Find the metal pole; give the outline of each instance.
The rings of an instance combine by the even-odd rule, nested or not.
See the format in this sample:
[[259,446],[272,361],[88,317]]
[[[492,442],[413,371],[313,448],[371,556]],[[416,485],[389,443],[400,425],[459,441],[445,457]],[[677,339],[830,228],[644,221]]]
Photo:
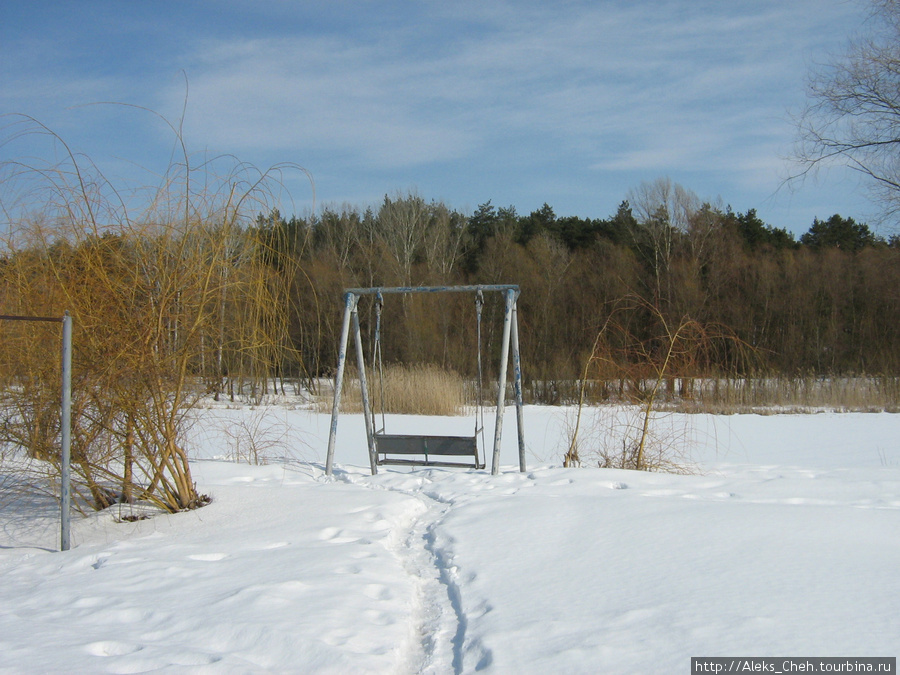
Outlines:
[[498,378],[498,397],[491,474],[496,476],[499,472],[500,449],[505,402],[506,376],[509,354],[513,305],[514,301],[514,290],[510,289],[505,292],[506,299],[501,354],[500,368]]
[[349,292],[358,296],[380,294],[440,293],[447,292],[466,292],[489,291],[498,291],[505,292],[512,289],[518,292],[520,288],[516,285],[504,285],[481,285],[414,287],[385,287],[353,288],[345,289],[345,292]]
[[53,322],[62,324],[61,377],[60,437],[61,443],[60,466],[60,550],[65,551],[70,549],[71,465],[71,397],[72,343],[72,320],[67,310],[62,318],[13,315],[0,315],[0,321]]
[[353,326],[355,341],[362,401],[371,471],[372,475],[376,475],[377,471],[375,442],[374,440],[373,423],[368,395],[364,355],[358,312],[355,306],[352,314]]
[[512,341],[514,376],[514,391],[516,403],[517,432],[518,438],[519,461],[520,471],[526,472],[524,433],[522,379],[519,345],[517,310],[517,305],[514,304],[512,310],[511,343]]
[[331,476],[333,471],[333,464],[335,445],[343,379],[346,362],[346,353],[349,335],[350,320],[351,312],[355,309],[357,297],[348,291],[345,295],[345,305],[339,349],[337,371],[335,376],[334,395],[330,432],[327,449],[326,468],[326,475]]
[[70,518],[71,496],[70,471],[71,451],[71,416],[72,402],[71,398],[72,354],[72,320],[67,310],[62,320],[62,394],[61,417],[61,487],[60,510],[61,531],[60,532],[61,550],[66,551],[70,549]]

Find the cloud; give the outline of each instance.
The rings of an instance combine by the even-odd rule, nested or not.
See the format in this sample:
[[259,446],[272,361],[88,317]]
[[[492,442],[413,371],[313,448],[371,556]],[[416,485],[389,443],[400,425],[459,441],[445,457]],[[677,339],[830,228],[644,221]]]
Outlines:
[[[749,136],[762,135],[771,143],[772,125],[760,121],[784,115],[784,97],[770,95],[796,85],[803,64],[784,65],[785,50],[800,50],[805,40],[794,36],[791,22],[816,5],[808,0],[786,8],[782,2],[756,2],[725,8],[719,3],[587,3],[427,4],[418,20],[378,39],[347,33],[203,42],[192,56],[189,129],[221,147],[262,147],[329,152],[354,157],[370,166],[402,167],[464,159],[488,147],[501,151],[504,143],[529,143],[540,153],[575,153],[585,165],[612,170],[624,168],[665,171],[670,166],[696,167],[728,152],[733,162],[742,162],[739,149]],[[448,28],[440,43],[422,42],[440,19]]]
[[[433,182],[510,188],[520,194],[548,185],[547,171],[569,192],[595,196],[597,180],[611,185],[614,173],[644,178],[690,171],[723,188],[777,186],[792,134],[787,111],[803,102],[803,78],[812,53],[836,42],[858,18],[859,9],[841,0],[646,1],[642,2],[571,0],[549,3],[537,0],[422,2],[253,3],[233,0],[201,6],[160,4],[119,27],[113,39],[135,43],[128,59],[99,61],[111,52],[105,46],[88,68],[89,41],[103,42],[103,32],[94,28],[87,39],[58,29],[54,34],[76,42],[38,54],[3,71],[2,104],[28,110],[29,101],[66,104],[109,99],[142,104],[177,120],[185,98],[180,69],[190,80],[184,131],[189,144],[213,153],[229,151],[259,164],[292,159],[344,185],[347,194],[410,185],[433,176]],[[0,56],[8,63],[12,47],[0,45]]]
[[358,156],[371,165],[401,165],[456,158],[474,146],[474,135],[463,126],[452,124],[443,93],[429,82],[436,77],[429,66],[408,62],[387,50],[367,45],[349,45],[333,38],[310,38],[301,40],[275,39],[211,45],[203,54],[202,62],[190,72],[189,130],[201,135],[210,143],[232,147],[304,148]]

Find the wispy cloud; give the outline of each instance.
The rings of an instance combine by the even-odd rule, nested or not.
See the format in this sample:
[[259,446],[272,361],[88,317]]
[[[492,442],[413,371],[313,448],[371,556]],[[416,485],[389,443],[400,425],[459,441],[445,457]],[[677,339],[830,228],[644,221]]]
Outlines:
[[[240,148],[255,147],[313,149],[358,155],[370,164],[409,164],[457,157],[473,145],[472,134],[462,127],[449,125],[439,97],[428,92],[421,82],[428,79],[420,67],[375,47],[343,44],[333,38],[310,38],[299,40],[276,39],[209,45],[203,54],[203,63],[190,72],[190,109],[188,129],[214,144]],[[171,96],[182,95],[176,88]]]
[[[803,77],[808,64],[859,22],[859,7],[839,0],[738,0],[734,2],[654,0],[639,2],[564,0],[552,4],[535,0],[436,2],[251,3],[235,0],[189,6],[165,2],[142,10],[139,18],[115,23],[114,47],[104,47],[94,67],[88,67],[92,44],[57,27],[58,49],[40,55],[38,37],[31,39],[35,52],[3,70],[4,108],[113,98],[147,105],[171,116],[180,114],[185,90],[177,75],[184,68],[190,84],[185,131],[192,145],[264,161],[292,160],[315,164],[319,173],[342,183],[345,194],[358,194],[384,176],[391,180],[427,177],[439,169],[443,184],[477,185],[518,194],[563,184],[567,194],[595,198],[598,175],[611,185],[619,174],[650,177],[686,172],[716,191],[773,191],[777,186],[792,134],[787,112],[803,102]],[[120,68],[108,58],[133,45]],[[105,33],[91,23],[95,43]],[[4,61],[10,52],[0,45]]]
[[469,15],[467,5],[454,16],[447,8],[433,10],[453,27],[468,23],[469,31],[448,32],[434,49],[420,44],[414,24],[379,41],[357,42],[334,35],[205,42],[191,58],[191,114],[196,130],[214,143],[276,147],[325,148],[356,154],[368,162],[398,165],[445,161],[473,155],[484,147],[527,137],[537,147],[557,143],[544,151],[578,152],[592,167],[665,169],[675,163],[695,168],[717,154],[732,151],[749,136],[772,133],[766,118],[784,117],[788,101],[767,94],[799,85],[803,64],[798,53],[789,72],[784,71],[784,51],[800,52],[804,45],[791,26],[800,14],[808,20],[816,3],[751,3],[744,7],[651,2],[622,5],[607,3],[511,4]]

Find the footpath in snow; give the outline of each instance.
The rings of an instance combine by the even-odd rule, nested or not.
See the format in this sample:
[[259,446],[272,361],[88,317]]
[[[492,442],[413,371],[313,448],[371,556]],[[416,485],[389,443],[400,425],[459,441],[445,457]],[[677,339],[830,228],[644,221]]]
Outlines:
[[[900,648],[900,574],[900,417],[878,414],[694,417],[696,474],[675,475],[592,469],[564,469],[555,464],[566,425],[562,409],[528,408],[529,472],[515,471],[515,438],[504,444],[502,474],[446,469],[390,470],[369,476],[359,419],[341,417],[335,477],[322,474],[328,416],[274,408],[269,412],[305,443],[290,462],[259,466],[227,461],[225,430],[249,410],[204,410],[195,429],[195,480],[215,501],[196,511],[129,523],[116,508],[75,522],[73,551],[57,553],[53,505],[37,513],[32,500],[7,501],[0,512],[0,673],[42,672],[565,673],[688,673],[691,656],[896,656]],[[408,418],[403,423],[444,433],[453,420]]]

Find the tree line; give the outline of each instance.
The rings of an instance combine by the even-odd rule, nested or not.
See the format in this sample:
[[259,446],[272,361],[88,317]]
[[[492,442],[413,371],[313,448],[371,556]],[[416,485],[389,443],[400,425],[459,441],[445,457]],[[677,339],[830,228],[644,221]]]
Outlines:
[[[700,202],[690,191],[663,178],[632,190],[613,215],[605,219],[558,217],[548,203],[527,215],[487,202],[468,215],[414,193],[386,196],[379,208],[325,208],[317,217],[282,217],[277,211],[258,218],[254,226],[261,237],[302,246],[298,264],[307,283],[293,304],[297,315],[289,317],[296,354],[304,354],[303,363],[282,364],[295,373],[323,374],[335,363],[343,287],[514,283],[520,285],[519,316],[526,375],[541,380],[574,379],[589,356],[592,342],[617,301],[627,296],[641,297],[673,324],[684,318],[727,327],[757,355],[754,359],[737,364],[725,353],[701,375],[735,372],[735,368],[773,374],[897,374],[900,342],[894,329],[900,319],[900,242],[896,236],[886,240],[873,234],[867,225],[839,215],[816,221],[798,240],[789,231],[763,223],[753,209],[742,213]],[[425,361],[472,374],[474,360],[474,312],[469,299],[448,296],[441,299],[410,297],[385,306],[383,350],[387,361]],[[627,320],[635,335],[650,332],[651,318],[637,310]],[[497,349],[496,322],[487,321],[484,349]],[[309,342],[311,325],[319,327],[318,343]],[[489,305],[487,318],[497,319],[500,307]],[[371,331],[372,320],[363,322],[363,332]]]
[[[697,366],[693,376],[748,374],[798,375],[899,374],[900,237],[878,238],[867,225],[839,215],[816,221],[801,237],[763,222],[752,209],[742,213],[700,201],[692,192],[664,178],[634,188],[609,218],[558,217],[548,203],[527,215],[486,202],[469,215],[413,192],[387,195],[378,207],[326,207],[315,215],[287,217],[274,208],[256,216],[228,214],[228,209],[181,221],[114,224],[84,231],[72,223],[33,221],[0,259],[0,292],[9,311],[47,313],[72,309],[84,330],[109,336],[102,349],[127,353],[124,346],[152,329],[154,354],[180,350],[189,338],[191,347],[179,367],[217,397],[247,395],[256,398],[271,391],[274,382],[300,378],[312,384],[335,367],[345,287],[481,284],[518,284],[521,344],[526,380],[578,380],[598,332],[624,298],[640,298],[624,320],[632,336],[650,336],[659,320],[676,325],[685,319],[726,328],[755,354],[753,359],[739,358],[729,349]],[[431,363],[471,377],[477,368],[474,298],[449,295],[392,297],[384,305],[382,350],[385,362]],[[502,309],[497,298],[487,297],[482,344],[489,376],[499,349]],[[361,300],[362,331],[371,345],[375,310],[367,298]]]
[[[11,221],[0,261],[0,301],[8,315],[59,316],[68,309],[74,318],[74,396],[73,463],[80,502],[95,508],[139,498],[173,511],[205,503],[192,482],[184,441],[187,414],[204,395],[254,400],[298,382],[314,390],[335,367],[345,287],[481,284],[519,284],[519,329],[526,393],[543,402],[558,400],[558,384],[604,378],[608,358],[598,359],[598,335],[609,335],[602,348],[639,387],[660,354],[679,367],[665,374],[681,378],[746,375],[898,374],[900,306],[900,248],[896,237],[886,242],[850,218],[817,219],[801,238],[762,222],[753,210],[741,213],[702,202],[690,191],[664,178],[635,188],[608,219],[559,218],[548,204],[527,215],[486,202],[469,215],[413,192],[387,195],[378,207],[327,207],[314,215],[285,217],[272,205],[271,192],[258,193],[266,174],[226,180],[198,195],[190,191],[192,169],[186,162],[159,191],[149,210],[133,213],[70,172],[36,174],[49,205]],[[487,382],[495,378],[502,331],[501,299],[487,294],[479,346],[473,296],[424,294],[386,298],[381,322],[384,362],[433,364],[474,379],[480,347]],[[15,323],[0,327],[0,450],[25,448],[38,467],[57,466],[59,344],[44,326]],[[691,355],[672,354],[677,343],[660,326],[697,326],[696,335],[727,335],[729,339],[712,346],[693,339]],[[372,347],[376,310],[367,296],[360,305],[365,342]]]

